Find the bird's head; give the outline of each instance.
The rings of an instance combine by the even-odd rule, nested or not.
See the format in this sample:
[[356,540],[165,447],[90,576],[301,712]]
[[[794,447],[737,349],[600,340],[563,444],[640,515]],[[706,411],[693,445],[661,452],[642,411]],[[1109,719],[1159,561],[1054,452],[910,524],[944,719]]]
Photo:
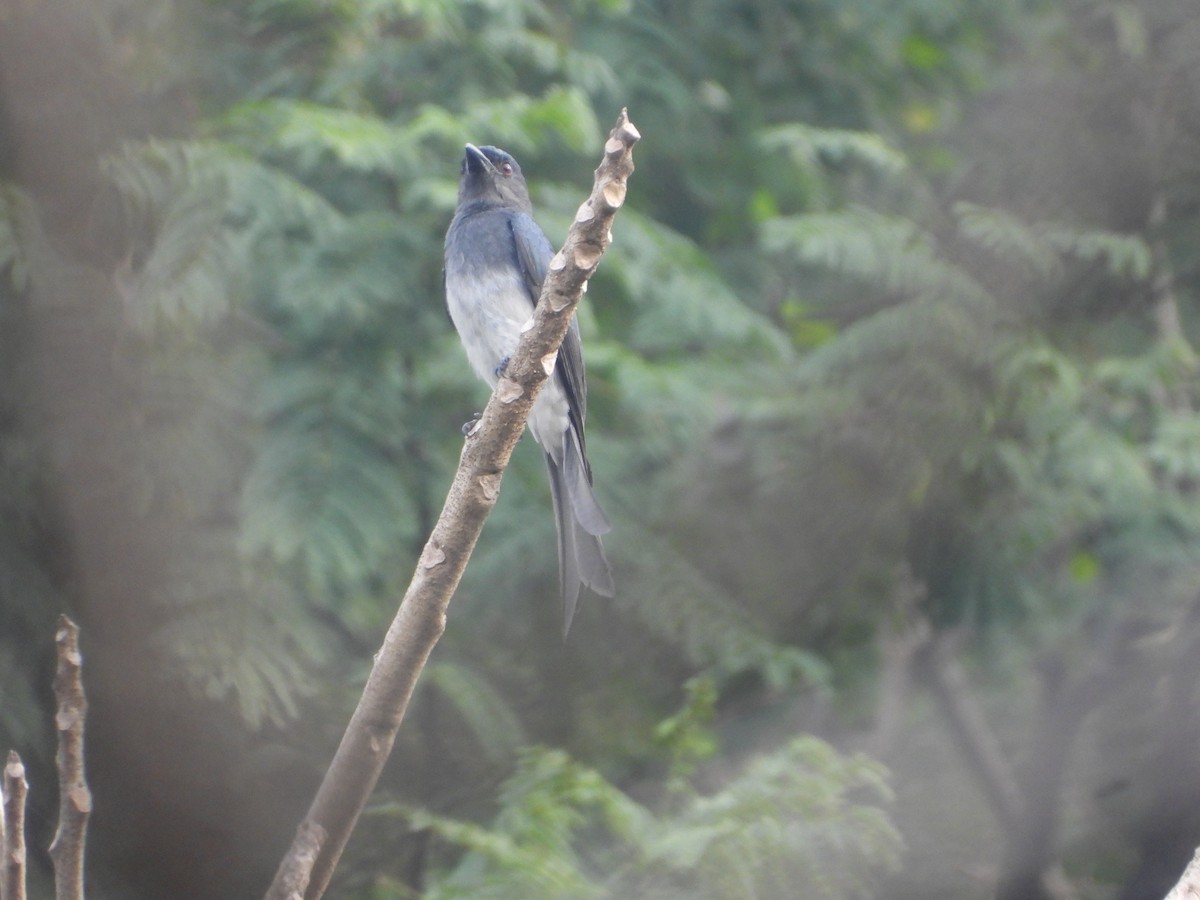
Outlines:
[[492,146],[477,147],[468,142],[462,162],[458,195],[459,204],[481,201],[491,205],[511,208],[526,212],[532,210],[527,186],[518,163],[509,153]]

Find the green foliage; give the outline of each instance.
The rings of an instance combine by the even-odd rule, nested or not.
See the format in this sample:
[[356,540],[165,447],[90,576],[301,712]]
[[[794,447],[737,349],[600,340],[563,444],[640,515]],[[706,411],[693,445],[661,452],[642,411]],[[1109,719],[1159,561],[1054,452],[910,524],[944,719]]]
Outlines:
[[698,765],[711,759],[718,749],[711,727],[718,697],[716,686],[710,678],[698,677],[686,682],[687,701],[679,712],[659,723],[654,734],[655,740],[669,752],[671,784],[676,791],[683,791]]
[[[589,445],[620,591],[612,603],[587,597],[570,643],[560,642],[549,500],[537,449],[519,450],[452,609],[446,638],[419,688],[418,705],[452,714],[408,729],[388,790],[429,804],[408,822],[465,852],[438,850],[433,878],[389,845],[347,857],[347,883],[399,894],[427,879],[431,896],[789,896],[865,897],[898,853],[878,768],[796,734],[811,704],[840,729],[849,691],[873,678],[878,625],[902,566],[921,583],[935,624],[971,625],[994,664],[1086,655],[1088,634],[1123,629],[1132,615],[1174,628],[1196,580],[1200,471],[1196,361],[1195,107],[1185,84],[1195,20],[1178,5],[914,0],[735,4],[270,0],[242,6],[105,0],[83,18],[103,24],[123,84],[133,85],[137,140],[96,139],[126,121],[92,92],[66,110],[83,124],[55,147],[104,146],[56,196],[40,182],[0,187],[0,628],[5,735],[22,744],[39,738],[36,639],[52,611],[75,602],[146,656],[144,686],[170,708],[183,689],[274,737],[302,718],[333,734],[435,516],[461,443],[459,425],[484,402],[446,323],[439,272],[463,141],[495,143],[519,154],[545,231],[559,242],[584,194],[609,120],[626,104],[644,136],[626,210],[580,315],[589,367]],[[1,103],[0,177],[39,169],[16,151],[20,120]],[[126,561],[83,592],[74,560],[92,556]],[[78,500],[114,543],[77,546]],[[729,732],[757,754],[734,763]],[[519,759],[497,802],[491,787]]]
[[527,742],[524,728],[502,694],[491,684],[465,665],[454,663],[432,663],[425,669],[421,685],[422,690],[434,690],[447,699],[467,724],[477,740],[483,755],[499,763],[509,763]]
[[183,323],[215,324],[247,302],[254,256],[269,233],[302,227],[318,234],[334,229],[338,215],[302,186],[249,159],[231,147],[218,144],[148,142],[129,146],[104,161],[104,173],[122,212],[125,226],[136,238],[119,281],[125,318],[135,331],[149,336],[162,324],[169,330]]
[[888,174],[894,174],[906,168],[907,161],[901,152],[878,134],[840,129],[817,128],[801,123],[790,124],[764,129],[761,142],[766,150],[783,149],[795,164],[809,171],[818,171],[821,163],[858,162],[869,168]]
[[753,356],[786,357],[787,349],[776,326],[746,307],[696,245],[685,238],[632,212],[622,218],[623,233],[604,276],[613,279],[631,307],[627,321],[631,324],[622,345],[652,360],[692,354],[702,346],[709,353],[730,359],[733,354],[749,354]]
[[[281,234],[299,228],[312,235],[329,234],[340,217],[312,192],[224,144],[153,141],[127,145],[101,162],[103,210],[128,245],[108,281],[76,274],[92,291],[81,297],[64,274],[69,264],[40,241],[33,201],[8,206],[7,233],[20,236],[20,255],[12,256],[16,288],[29,286],[36,303],[5,299],[14,335],[21,334],[33,316],[55,310],[95,337],[65,367],[91,367],[100,380],[74,386],[84,413],[33,388],[15,406],[29,431],[17,430],[13,449],[39,447],[43,460],[26,468],[23,486],[7,478],[20,470],[6,465],[4,496],[18,498],[37,514],[24,520],[25,538],[5,543],[6,551],[24,545],[13,564],[23,568],[12,592],[33,601],[41,617],[68,606],[52,587],[55,576],[36,550],[50,527],[44,487],[62,473],[120,472],[105,486],[104,524],[118,546],[131,541],[145,559],[103,588],[121,596],[109,602],[141,605],[143,629],[126,635],[150,659],[166,661],[172,678],[202,697],[231,703],[251,727],[286,721],[297,714],[304,666],[320,655],[309,621],[287,631],[279,624],[294,614],[298,598],[275,571],[267,571],[238,552],[238,522],[232,516],[255,444],[250,425],[255,419],[254,385],[262,375],[262,357],[233,324],[251,302],[257,255]],[[72,333],[52,326],[43,333],[42,346],[51,352]],[[48,376],[43,361],[33,361],[12,373],[26,379]],[[46,447],[54,447],[56,468],[46,467]]]
[[497,143],[516,153],[528,152],[556,138],[572,150],[583,153],[596,146],[601,139],[601,131],[594,112],[583,91],[574,87],[552,86],[539,98],[519,96],[471,103],[458,114],[452,115],[444,108],[432,105],[424,106],[410,125],[412,132],[421,137],[445,136],[451,138],[467,134],[490,134]]
[[802,737],[770,754],[756,758],[717,792],[705,796],[692,790],[678,797],[678,812],[657,815],[632,800],[595,771],[572,760],[559,750],[528,750],[500,795],[501,811],[487,828],[400,806],[383,806],[374,812],[404,816],[413,830],[427,830],[469,852],[451,869],[436,877],[425,893],[431,897],[703,897],[720,898],[776,897],[802,890],[805,896],[828,898],[871,897],[879,873],[897,867],[901,842],[880,805],[891,799],[880,767],[860,757],[842,757],[822,741]]
[[[1018,336],[1010,290],[1032,291],[1062,282],[1076,261],[1099,265],[1110,278],[1144,281],[1150,273],[1151,253],[1142,238],[1045,224],[1030,226],[1006,211],[962,203],[956,205],[957,237],[1010,264],[1007,283],[996,282],[986,265],[965,254],[966,265],[945,261],[946,245],[907,219],[860,210],[780,218],[767,222],[762,235],[770,251],[852,276],[879,294],[879,311],[847,327],[804,361],[805,385],[824,387],[807,400],[813,435],[840,455],[880,453],[868,468],[895,473],[883,492],[902,497],[928,531],[916,540],[922,573],[935,586],[944,615],[976,621],[1035,621],[1055,634],[1094,611],[1080,591],[1097,601],[1109,587],[1097,573],[1116,573],[1150,551],[1175,559],[1191,534],[1178,544],[1166,536],[1181,524],[1173,486],[1155,478],[1155,453],[1143,423],[1154,395],[1189,369],[1191,353],[1160,349],[1087,367],[1047,342]],[[977,505],[966,522],[929,528],[943,514],[942,504],[969,486]],[[848,442],[829,435],[832,423],[849,419],[845,409],[867,412]],[[1047,567],[1045,548],[1079,543],[1079,552],[1059,557]],[[902,542],[911,517],[885,529],[884,540]],[[811,472],[820,462],[802,453],[800,466]],[[854,501],[843,495],[833,503],[842,510]],[[957,533],[952,539],[940,536],[944,526]],[[931,492],[931,473],[942,473]],[[1012,280],[1018,269],[1028,280]]]
[[1031,227],[1005,211],[962,202],[954,206],[961,234],[1008,261],[1029,268],[1036,275],[1043,278],[1061,274],[1064,257],[1099,263],[1116,276],[1144,279],[1150,274],[1151,254],[1145,242],[1140,237],[1100,231],[1082,231],[1046,224]]
[[362,409],[364,396],[352,377],[339,383],[322,374],[298,369],[281,371],[264,386],[263,401],[268,419],[279,423],[268,434],[243,487],[241,550],[248,555],[264,553],[284,568],[297,568],[304,582],[318,596],[357,586],[365,568],[378,569],[398,547],[413,539],[414,503],[396,469],[388,446],[376,443],[370,408]]
[[222,125],[231,134],[252,137],[269,134],[273,152],[288,157],[301,171],[312,171],[328,160],[352,172],[398,172],[408,164],[414,151],[415,136],[372,115],[295,100],[277,99],[241,104],[227,114]]
[[1058,255],[1042,235],[1038,235],[1014,216],[1002,210],[990,209],[967,203],[960,203],[955,207],[960,232],[967,238],[1010,261],[1030,267],[1037,275],[1044,277],[1057,273],[1060,263]]
[[872,896],[879,871],[897,867],[901,843],[886,815],[876,804],[891,799],[879,766],[861,757],[841,757],[829,745],[812,738],[799,738],[774,753],[753,760],[741,775],[717,794],[696,798],[660,840],[651,843],[648,854],[651,862],[685,874],[686,890],[666,889],[660,896],[689,896],[702,889],[710,897],[774,897],[802,887],[805,895],[821,898]]
[[796,171],[806,203],[812,209],[825,209],[838,203],[839,183],[829,177],[829,169],[842,170],[855,166],[882,180],[893,179],[906,169],[908,161],[901,151],[877,133],[839,129],[817,128],[807,124],[793,122],[787,124],[764,128],[761,134],[762,149],[768,153],[785,155]]
[[[1151,395],[1177,376],[1151,361],[1162,354],[1124,359],[1110,358],[1095,366],[1083,366],[1044,344],[1015,347],[1001,370],[1002,385],[1012,406],[1000,411],[999,436],[983,463],[989,474],[1007,489],[994,499],[1004,514],[992,520],[981,540],[994,542],[998,533],[1018,534],[1019,540],[1008,543],[1020,597],[1035,605],[1024,612],[1039,614],[1041,627],[1054,627],[1042,604],[1064,599],[1057,591],[1039,587],[1047,576],[1054,578],[1056,569],[1070,573],[1081,586],[1103,593],[1107,585],[1146,566],[1188,561],[1198,522],[1189,499],[1192,415],[1159,407]],[[1075,601],[1057,608],[1069,623],[1093,614],[1096,607]],[[1059,545],[1078,547],[1078,552],[1047,567],[1043,549]],[[1100,573],[1108,579],[1093,583]]]
[[950,298],[963,304],[988,299],[988,295],[969,274],[939,256],[934,239],[910,219],[885,215],[866,209],[856,208],[849,210],[779,218],[764,224],[763,239],[767,250],[813,266],[823,267],[861,279],[888,293],[908,297]]

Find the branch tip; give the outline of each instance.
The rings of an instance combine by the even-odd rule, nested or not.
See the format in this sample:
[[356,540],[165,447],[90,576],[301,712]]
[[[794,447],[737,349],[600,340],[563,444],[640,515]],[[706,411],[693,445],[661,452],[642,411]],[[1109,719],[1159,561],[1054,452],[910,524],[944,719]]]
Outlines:
[[3,782],[0,786],[0,796],[3,802],[3,809],[0,815],[0,849],[2,853],[0,860],[0,896],[7,900],[26,900],[26,876],[25,811],[28,786],[23,763],[16,751],[10,751],[3,772]]
[[58,749],[56,759],[59,787],[59,818],[56,832],[49,849],[55,872],[56,895],[59,900],[82,900],[84,893],[84,860],[87,824],[93,805],[84,770],[84,731],[87,703],[83,688],[78,626],[65,615],[60,615],[56,635],[57,666],[53,685],[57,703],[55,720],[59,731]]

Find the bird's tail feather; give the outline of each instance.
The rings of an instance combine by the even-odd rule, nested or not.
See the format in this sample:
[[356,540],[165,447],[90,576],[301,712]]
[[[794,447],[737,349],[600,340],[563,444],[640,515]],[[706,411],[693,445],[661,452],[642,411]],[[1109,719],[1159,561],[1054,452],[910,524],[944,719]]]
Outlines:
[[[556,520],[559,560],[560,590],[564,608],[564,637],[568,632],[576,610],[581,587],[585,586],[597,594],[610,597],[615,594],[615,586],[610,566],[605,556],[601,539],[580,521],[579,510],[575,505],[567,466],[558,466],[548,453],[546,459]],[[592,505],[584,508],[584,515],[590,518],[592,528],[596,525],[595,512],[608,530],[607,519],[592,495],[589,486],[587,493]]]
[[562,451],[562,468],[566,480],[567,494],[574,512],[575,519],[587,534],[597,537],[611,531],[611,524],[595,498],[592,487],[589,469],[577,436],[573,428],[568,428],[563,432]]

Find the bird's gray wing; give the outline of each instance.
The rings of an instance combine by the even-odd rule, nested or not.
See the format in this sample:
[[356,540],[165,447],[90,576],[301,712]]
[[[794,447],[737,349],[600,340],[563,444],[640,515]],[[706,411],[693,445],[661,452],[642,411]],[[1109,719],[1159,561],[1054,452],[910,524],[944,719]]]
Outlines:
[[[578,440],[587,478],[591,480],[590,466],[586,459],[584,440],[584,424],[586,416],[586,382],[578,323],[573,317],[559,353],[556,371],[568,399],[572,427]],[[525,213],[514,213],[509,219],[518,261],[532,303],[536,305],[554,249],[534,219]]]
[[535,305],[554,252],[553,246],[537,224],[527,213],[512,212],[509,217],[509,227],[513,236],[519,266],[524,274],[531,300]]

